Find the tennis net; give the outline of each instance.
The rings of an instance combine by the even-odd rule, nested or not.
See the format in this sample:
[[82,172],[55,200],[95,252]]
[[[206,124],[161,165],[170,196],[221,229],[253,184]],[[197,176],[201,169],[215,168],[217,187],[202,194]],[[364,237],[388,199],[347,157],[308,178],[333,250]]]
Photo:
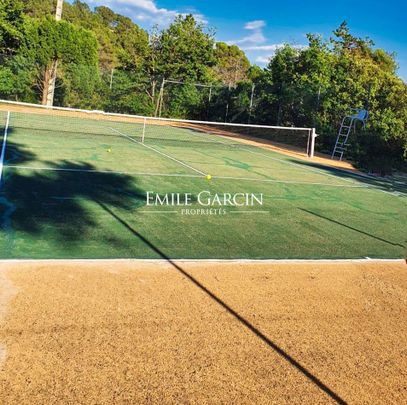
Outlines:
[[79,138],[88,140],[107,139],[111,137],[124,137],[138,143],[169,145],[194,148],[201,148],[208,144],[216,143],[218,148],[240,145],[244,143],[255,145],[259,143],[267,144],[283,151],[288,151],[313,157],[315,145],[315,130],[311,128],[303,128],[224,123],[148,117],[133,115],[111,113],[56,107],[48,107],[24,103],[0,101],[0,109],[4,111],[11,111],[9,126],[10,131],[21,129],[32,134],[33,138],[52,137],[53,142],[57,143],[68,138],[75,139]]

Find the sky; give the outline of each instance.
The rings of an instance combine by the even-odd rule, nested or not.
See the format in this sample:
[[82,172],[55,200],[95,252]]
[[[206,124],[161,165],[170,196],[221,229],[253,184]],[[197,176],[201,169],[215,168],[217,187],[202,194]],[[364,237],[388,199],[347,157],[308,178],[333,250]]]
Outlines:
[[328,39],[332,32],[342,21],[346,20],[353,34],[362,37],[370,37],[374,42],[376,47],[382,48],[389,52],[395,52],[399,67],[398,74],[407,83],[407,0],[402,0],[375,0],[343,1],[311,0],[307,1],[295,0],[268,1],[264,0],[206,0],[85,0],[91,7],[104,5],[119,13],[129,17],[140,26],[148,30],[155,24],[165,28],[177,14],[192,13],[201,22],[215,30],[216,40],[238,45],[245,51],[252,63],[264,66],[278,47],[285,43],[300,47],[307,45],[306,33],[317,33]]

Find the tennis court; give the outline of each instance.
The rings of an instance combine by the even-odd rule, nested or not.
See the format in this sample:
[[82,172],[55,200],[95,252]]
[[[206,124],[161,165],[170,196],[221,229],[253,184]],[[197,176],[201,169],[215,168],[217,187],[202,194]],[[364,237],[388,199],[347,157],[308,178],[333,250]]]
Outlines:
[[[158,258],[225,259],[396,258],[404,258],[407,241],[407,185],[403,182],[380,181],[315,163],[311,160],[284,154],[257,145],[242,142],[232,128],[161,120],[128,119],[95,114],[58,113],[54,111],[39,112],[28,110],[11,111],[7,125],[7,111],[1,111],[4,156],[0,199],[1,221],[1,258]],[[210,197],[223,194],[262,195],[262,204],[257,206],[218,206]],[[172,194],[190,195],[191,202],[187,209],[181,205],[147,205],[147,192],[163,197]],[[203,191],[206,197],[204,207],[199,197]]]

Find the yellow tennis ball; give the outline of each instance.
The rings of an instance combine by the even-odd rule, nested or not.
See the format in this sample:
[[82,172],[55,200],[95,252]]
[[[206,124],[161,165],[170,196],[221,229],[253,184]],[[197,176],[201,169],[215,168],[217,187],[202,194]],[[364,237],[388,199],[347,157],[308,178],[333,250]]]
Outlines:
[[110,154],[111,150],[110,148],[106,150],[108,151],[106,152],[109,152]]
[[206,177],[207,180],[211,180],[212,178],[212,177],[209,173]]

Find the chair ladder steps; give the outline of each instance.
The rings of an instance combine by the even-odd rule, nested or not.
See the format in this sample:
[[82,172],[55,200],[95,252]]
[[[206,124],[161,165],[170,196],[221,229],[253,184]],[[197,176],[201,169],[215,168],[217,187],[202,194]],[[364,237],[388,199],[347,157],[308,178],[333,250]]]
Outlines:
[[345,125],[345,121],[346,117],[342,121],[337,137],[335,145],[333,152],[331,156],[331,159],[333,159],[337,156],[340,160],[342,160],[344,152],[346,151],[347,142],[351,129],[353,125],[353,119],[351,119],[350,124],[351,125]]
[[337,137],[335,145],[331,157],[332,160],[337,156],[341,161],[348,145],[347,142],[352,128],[355,129],[355,125],[356,121],[360,121],[363,125],[363,130],[366,126],[366,122],[369,114],[367,109],[351,109],[356,112],[354,114],[343,117]]

